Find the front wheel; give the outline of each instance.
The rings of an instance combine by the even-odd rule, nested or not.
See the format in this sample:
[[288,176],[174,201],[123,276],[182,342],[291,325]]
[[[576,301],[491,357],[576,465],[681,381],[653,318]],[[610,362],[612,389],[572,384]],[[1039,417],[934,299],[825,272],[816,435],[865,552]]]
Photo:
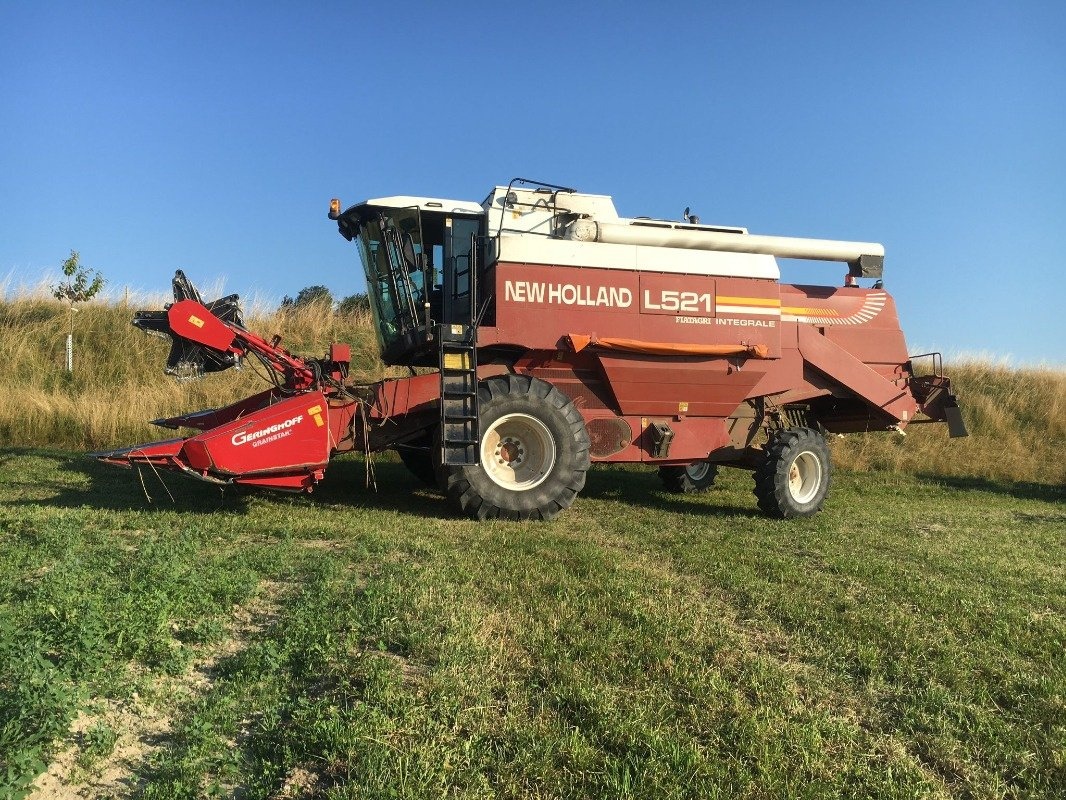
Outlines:
[[760,509],[772,517],[787,518],[811,516],[821,510],[828,493],[832,471],[829,450],[824,437],[817,431],[804,427],[794,427],[777,434],[766,449],[764,459],[755,471],[755,493]]
[[527,376],[510,374],[485,380],[479,386],[480,422],[481,426],[480,465],[444,466],[448,501],[458,512],[479,520],[494,518],[517,520],[535,519],[548,520],[570,506],[585,482],[586,473],[590,465],[589,438],[581,415],[570,400],[550,384]]
[[695,462],[686,466],[664,466],[659,468],[659,476],[666,490],[674,493],[685,494],[703,492],[713,486],[718,473],[718,466],[707,462]]

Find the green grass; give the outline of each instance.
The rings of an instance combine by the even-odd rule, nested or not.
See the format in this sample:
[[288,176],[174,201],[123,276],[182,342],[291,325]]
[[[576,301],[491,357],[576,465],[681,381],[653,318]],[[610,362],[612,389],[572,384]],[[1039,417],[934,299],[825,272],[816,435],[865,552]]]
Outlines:
[[[15,796],[52,760],[68,754],[92,795],[108,796],[116,785],[94,784],[90,773],[117,766],[132,794],[163,798],[214,796],[431,797],[1062,797],[1066,787],[1066,492],[1052,485],[841,471],[826,511],[808,520],[777,522],[756,515],[749,474],[728,470],[706,496],[676,498],[661,491],[653,473],[632,469],[596,469],[574,507],[552,524],[477,523],[448,517],[444,503],[393,462],[378,463],[378,493],[365,491],[362,461],[341,459],[313,496],[226,493],[166,476],[173,502],[154,474],[143,475],[151,503],[134,473],[111,470],[67,452],[11,449],[0,452],[0,796]],[[115,761],[127,745],[116,719],[158,720],[134,755]]]

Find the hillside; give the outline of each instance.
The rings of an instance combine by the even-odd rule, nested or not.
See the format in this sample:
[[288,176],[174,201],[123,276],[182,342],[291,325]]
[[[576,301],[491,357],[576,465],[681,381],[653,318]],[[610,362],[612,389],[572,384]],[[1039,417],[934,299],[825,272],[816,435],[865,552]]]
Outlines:
[[[0,362],[7,366],[0,378],[0,439],[14,446],[48,446],[79,450],[94,450],[160,438],[159,430],[146,424],[146,420],[226,404],[265,385],[253,370],[231,371],[188,383],[178,383],[161,373],[168,349],[165,341],[144,335],[129,324],[134,308],[121,305],[89,304],[76,315],[74,376],[67,376],[62,369],[67,318],[63,305],[37,297],[0,303]],[[965,440],[948,440],[944,426],[910,426],[906,437],[882,433],[834,440],[834,456],[839,467],[1062,485],[1066,480],[1066,372],[1048,369],[1012,369],[1007,365],[971,361],[948,364],[972,436]],[[251,313],[249,328],[269,336],[277,332],[292,352],[319,355],[333,340],[353,343],[353,373],[370,381],[385,374],[375,355],[374,337],[367,317],[334,315],[326,308],[311,306],[284,313]]]

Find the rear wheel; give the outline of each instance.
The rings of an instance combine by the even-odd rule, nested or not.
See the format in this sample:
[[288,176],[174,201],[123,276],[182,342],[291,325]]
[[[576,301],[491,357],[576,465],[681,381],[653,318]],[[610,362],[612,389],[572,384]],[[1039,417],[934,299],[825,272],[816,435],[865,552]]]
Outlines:
[[789,428],[776,435],[765,451],[765,458],[755,471],[755,493],[760,509],[771,516],[786,518],[810,516],[821,510],[828,493],[832,470],[829,451],[824,437],[817,431],[804,427]]
[[659,468],[659,476],[666,490],[674,493],[685,494],[707,491],[714,484],[718,471],[717,465],[706,462],[696,462],[686,466],[664,466]]
[[515,520],[550,519],[569,506],[583,486],[590,463],[588,436],[583,419],[569,398],[544,381],[520,375],[507,375],[484,380],[479,387],[480,422],[481,426],[480,464],[475,466],[444,466],[448,500],[458,512],[479,520],[494,518]]
[[438,482],[432,453],[433,439],[428,434],[412,441],[396,447],[397,452],[402,462],[409,471],[427,485],[438,488]]

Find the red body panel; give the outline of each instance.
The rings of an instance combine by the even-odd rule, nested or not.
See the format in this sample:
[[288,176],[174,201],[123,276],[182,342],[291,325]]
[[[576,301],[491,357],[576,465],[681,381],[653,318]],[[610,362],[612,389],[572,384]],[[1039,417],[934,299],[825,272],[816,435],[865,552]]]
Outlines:
[[618,399],[622,413],[653,416],[679,415],[726,418],[736,410],[759,375],[753,371],[737,370],[738,359],[681,357],[672,359],[616,353],[604,353],[598,357],[608,381]]
[[[481,330],[480,343],[514,344],[563,355],[567,333],[634,339],[650,344],[693,345],[765,345],[767,358],[642,355],[597,350],[581,375],[546,374],[545,368],[519,362],[515,368],[547,379],[572,396],[579,408],[590,400],[621,415],[729,418],[747,400],[770,396],[779,404],[833,396],[859,398],[876,428],[907,424],[918,407],[907,388],[907,352],[893,301],[883,290],[780,284],[771,280],[502,263],[493,270],[497,302],[495,327]],[[551,371],[555,373],[568,365],[558,360]]]
[[309,392],[277,403],[250,415],[205,432],[189,440],[182,451],[191,467],[223,476],[232,476],[282,472],[326,465],[330,453],[327,420],[328,413],[325,397],[321,392]]
[[529,349],[552,349],[565,347],[564,337],[570,333],[624,338],[663,343],[679,343],[765,345],[771,358],[780,354],[779,316],[774,313],[779,304],[779,285],[774,281],[616,270],[501,263],[495,267],[496,326],[478,337],[480,344],[499,343],[520,345]]

